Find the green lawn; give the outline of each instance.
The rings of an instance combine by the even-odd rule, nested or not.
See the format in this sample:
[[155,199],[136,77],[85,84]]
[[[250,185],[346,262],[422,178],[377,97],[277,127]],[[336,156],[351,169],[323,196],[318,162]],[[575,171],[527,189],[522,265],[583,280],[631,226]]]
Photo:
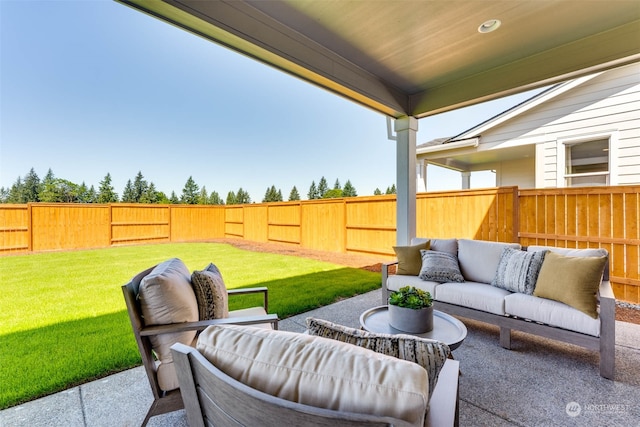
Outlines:
[[[210,243],[185,243],[122,247],[92,250],[0,257],[0,376],[2,383],[0,390],[0,409],[11,406],[140,364],[140,359],[126,311],[121,287],[138,272],[172,257],[181,258],[191,271],[204,268],[211,261],[220,268],[228,288],[267,286],[269,290],[269,311],[283,318],[334,302],[339,299],[372,290],[380,286],[380,274],[304,258],[242,250],[226,244]],[[260,297],[244,296],[230,299],[230,309],[260,304]]]

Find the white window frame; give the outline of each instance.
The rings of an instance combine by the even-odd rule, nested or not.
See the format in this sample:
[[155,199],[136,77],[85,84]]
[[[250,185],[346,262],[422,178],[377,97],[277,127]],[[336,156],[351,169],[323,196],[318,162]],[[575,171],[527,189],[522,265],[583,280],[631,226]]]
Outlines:
[[588,174],[591,175],[607,175],[607,186],[613,186],[618,185],[618,163],[617,161],[618,131],[608,131],[569,137],[558,138],[556,149],[557,158],[556,181],[557,187],[562,188],[567,187],[566,180],[573,175],[566,174],[566,150],[567,146],[597,140],[608,139],[609,143],[608,152],[608,172]]

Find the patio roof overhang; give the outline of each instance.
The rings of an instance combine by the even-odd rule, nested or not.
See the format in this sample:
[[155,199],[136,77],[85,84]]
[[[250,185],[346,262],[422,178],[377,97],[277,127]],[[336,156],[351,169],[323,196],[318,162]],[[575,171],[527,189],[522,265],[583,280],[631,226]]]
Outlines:
[[[570,0],[545,1],[409,0],[382,1],[236,0],[116,0],[141,11],[322,87],[395,119],[397,133],[398,244],[406,243],[415,233],[415,155],[417,119],[634,62],[640,61],[640,4],[635,0],[592,1]],[[501,20],[501,26],[494,32],[480,33],[478,27],[491,19]]]
[[[394,118],[409,116],[419,118],[542,86],[640,60],[640,5],[636,0],[594,1],[567,0],[551,1],[452,1],[446,0],[408,1],[319,1],[297,0],[270,1],[258,0],[209,1],[195,0],[119,0],[123,3],[337,93]],[[497,31],[486,34],[478,33],[478,26],[490,19],[499,19],[503,23]]]

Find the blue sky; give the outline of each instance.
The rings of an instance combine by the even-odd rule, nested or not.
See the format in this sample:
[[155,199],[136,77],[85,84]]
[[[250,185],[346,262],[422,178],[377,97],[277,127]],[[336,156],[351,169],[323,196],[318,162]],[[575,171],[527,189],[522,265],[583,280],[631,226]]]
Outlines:
[[[126,182],[139,172],[169,196],[173,190],[179,196],[189,176],[209,192],[216,191],[225,199],[228,192],[244,188],[255,202],[261,201],[268,187],[275,185],[286,199],[294,184],[304,200],[310,185],[325,176],[331,188],[337,178],[342,185],[349,179],[361,196],[372,195],[376,187],[384,190],[395,182],[395,145],[387,137],[385,116],[110,0],[69,1],[0,0],[0,186],[8,187],[33,167],[41,179],[50,167],[57,177],[97,187],[107,173],[111,174],[115,190],[121,195]],[[453,136],[528,98],[532,92],[419,120],[418,144],[442,136]],[[430,166],[428,176],[429,190],[460,189],[459,174]],[[491,175],[472,176],[472,187],[493,186]]]

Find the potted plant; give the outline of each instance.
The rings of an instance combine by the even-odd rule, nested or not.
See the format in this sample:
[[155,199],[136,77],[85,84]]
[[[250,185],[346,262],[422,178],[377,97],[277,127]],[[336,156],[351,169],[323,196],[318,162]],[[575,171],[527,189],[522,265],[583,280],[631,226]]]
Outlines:
[[388,301],[389,305],[389,322],[392,327],[401,331],[412,333],[424,333],[433,330],[433,300],[430,293],[416,288],[412,286],[405,286],[391,293]]

